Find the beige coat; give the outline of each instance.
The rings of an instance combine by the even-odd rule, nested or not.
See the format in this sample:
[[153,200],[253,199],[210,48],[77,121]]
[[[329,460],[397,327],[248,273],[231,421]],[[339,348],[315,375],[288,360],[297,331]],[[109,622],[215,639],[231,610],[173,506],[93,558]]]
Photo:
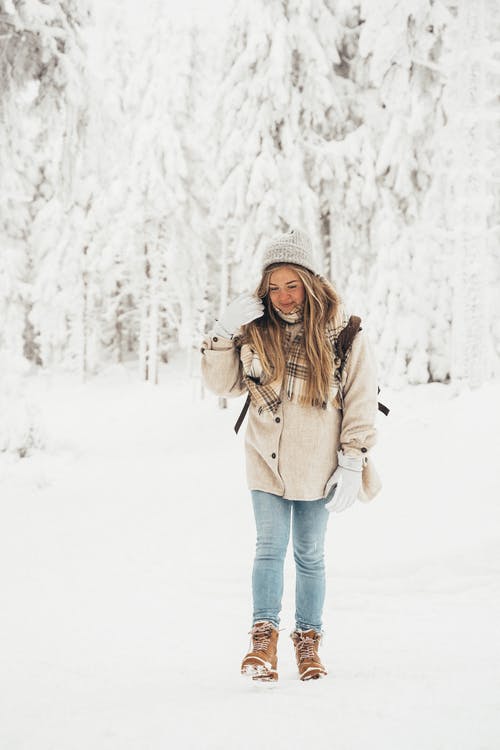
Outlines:
[[[344,413],[332,406],[325,410],[315,407],[303,407],[284,398],[276,413],[264,412],[260,415],[254,404],[250,404],[245,441],[247,480],[249,489],[261,490],[292,500],[315,500],[324,497],[325,485],[337,467],[337,452],[340,446],[345,454],[364,457],[363,481],[359,499],[364,501],[372,499],[380,489],[381,484],[368,454],[376,439],[375,421],[377,413],[377,383],[375,362],[371,346],[362,331],[355,336],[345,367],[343,377]],[[242,377],[242,368],[238,350],[231,340],[215,336],[204,339],[202,347],[202,374],[207,388],[218,395],[232,397],[247,393]]]

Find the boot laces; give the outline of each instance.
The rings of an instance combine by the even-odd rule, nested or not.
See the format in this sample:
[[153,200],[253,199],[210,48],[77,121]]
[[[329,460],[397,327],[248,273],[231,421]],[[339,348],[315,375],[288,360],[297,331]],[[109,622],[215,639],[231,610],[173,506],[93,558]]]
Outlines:
[[312,659],[316,656],[315,651],[315,645],[316,639],[309,636],[301,636],[300,640],[298,641],[297,648],[299,656],[301,660],[308,660]]
[[251,638],[251,648],[255,651],[267,651],[270,642],[272,626],[269,624],[266,623],[254,626],[250,632]]

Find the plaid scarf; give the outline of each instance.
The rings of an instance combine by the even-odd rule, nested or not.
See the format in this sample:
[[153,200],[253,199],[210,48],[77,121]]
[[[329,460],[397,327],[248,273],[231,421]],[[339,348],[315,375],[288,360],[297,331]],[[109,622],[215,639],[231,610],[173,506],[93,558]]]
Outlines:
[[[260,383],[263,372],[262,365],[258,356],[248,344],[241,344],[240,351],[244,380],[252,400],[260,413],[267,411],[275,413],[282,401],[281,397],[282,391],[289,401],[299,403],[307,385],[308,367],[304,347],[304,332],[302,311],[297,311],[288,316],[277,311],[283,321],[284,335],[285,369],[283,380],[272,380],[266,384]],[[316,405],[326,410],[329,405],[340,409],[339,390],[341,383],[341,376],[339,372],[340,360],[336,355],[335,343],[338,335],[348,322],[343,312],[336,322],[341,324],[329,323],[325,330],[325,336],[331,348],[333,363],[328,400]]]

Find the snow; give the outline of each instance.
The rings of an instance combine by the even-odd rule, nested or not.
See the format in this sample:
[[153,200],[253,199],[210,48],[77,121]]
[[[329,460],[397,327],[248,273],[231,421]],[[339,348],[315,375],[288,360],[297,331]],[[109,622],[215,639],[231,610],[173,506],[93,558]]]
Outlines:
[[311,236],[321,269],[334,282],[348,309],[360,315],[378,347],[381,378],[392,386],[450,379],[478,385],[500,374],[499,287],[498,239],[500,184],[494,167],[499,140],[497,96],[500,77],[496,60],[500,23],[499,2],[383,0],[379,2],[289,2],[133,0],[29,0],[1,5],[0,32],[6,50],[0,61],[0,108],[3,126],[0,142],[0,302],[0,348],[45,368],[62,367],[90,376],[132,355],[142,361],[143,377],[154,379],[157,367],[177,345],[188,351],[230,299],[257,284],[262,248],[274,234],[298,225]]
[[29,396],[37,401],[44,418],[46,448],[22,459],[0,453],[0,586],[3,594],[0,627],[0,747],[12,750],[130,750],[262,748],[370,749],[497,750],[500,727],[499,653],[500,481],[497,470],[499,382],[460,393],[440,383],[381,393],[392,414],[379,418],[380,440],[374,456],[385,485],[380,497],[330,518],[327,542],[328,585],[322,655],[330,673],[325,680],[302,684],[297,678],[289,632],[293,625],[293,566],[289,558],[279,650],[279,683],[264,691],[238,675],[239,663],[247,648],[251,612],[250,579],[254,540],[253,517],[244,478],[243,429],[236,438],[232,428],[242,401],[231,401],[228,410],[218,410],[215,397],[193,400],[193,385],[185,376],[185,359],[161,367],[159,386],[139,382],[135,368],[113,366],[83,386],[72,376],[43,372],[29,380]]

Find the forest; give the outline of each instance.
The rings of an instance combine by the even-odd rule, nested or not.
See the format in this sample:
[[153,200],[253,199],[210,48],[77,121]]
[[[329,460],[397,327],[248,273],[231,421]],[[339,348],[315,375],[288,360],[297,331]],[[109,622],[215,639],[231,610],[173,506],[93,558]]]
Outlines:
[[499,243],[500,221],[500,11],[496,0],[379,0],[261,0],[232,2],[213,25],[188,14],[179,19],[170,4],[155,0],[143,4],[65,0],[0,0],[0,346],[2,369],[13,376],[38,368],[72,371],[88,379],[112,363],[137,363],[137,378],[153,382],[173,351],[185,351],[191,373],[198,367],[199,342],[227,301],[243,290],[257,287],[262,246],[274,234],[296,225],[310,234],[326,275],[334,283],[350,312],[360,315],[376,345],[381,381],[394,387],[437,381],[480,385],[500,373]]

